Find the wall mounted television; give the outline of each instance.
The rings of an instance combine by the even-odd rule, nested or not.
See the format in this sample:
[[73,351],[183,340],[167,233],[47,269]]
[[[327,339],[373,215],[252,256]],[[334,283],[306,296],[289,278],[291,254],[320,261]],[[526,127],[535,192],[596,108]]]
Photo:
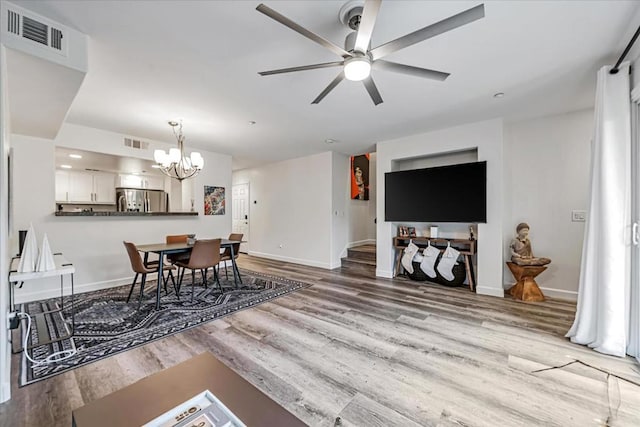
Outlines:
[[469,223],[486,223],[486,161],[428,168],[385,173],[385,221],[396,222],[446,222]]

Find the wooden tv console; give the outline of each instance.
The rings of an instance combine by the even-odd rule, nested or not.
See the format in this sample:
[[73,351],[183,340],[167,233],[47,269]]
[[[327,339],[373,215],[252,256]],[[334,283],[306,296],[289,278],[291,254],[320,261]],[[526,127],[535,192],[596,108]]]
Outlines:
[[395,237],[393,242],[395,250],[395,263],[394,276],[400,275],[402,253],[411,241],[421,248],[427,247],[428,243],[437,248],[442,252],[445,250],[448,244],[460,252],[463,258],[465,264],[467,279],[471,291],[475,290],[475,281],[473,263],[471,257],[476,254],[476,240],[460,239],[430,238],[428,237]]

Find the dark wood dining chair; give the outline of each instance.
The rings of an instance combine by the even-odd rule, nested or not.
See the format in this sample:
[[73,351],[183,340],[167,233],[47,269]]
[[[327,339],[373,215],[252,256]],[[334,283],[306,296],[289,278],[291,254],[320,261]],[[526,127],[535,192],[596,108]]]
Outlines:
[[200,270],[205,288],[207,287],[207,272],[208,268],[213,267],[214,279],[218,286],[222,289],[220,284],[216,267],[220,261],[220,247],[221,239],[209,239],[207,240],[196,240],[189,258],[188,262],[180,261],[176,262],[177,266],[183,269],[178,282],[178,291],[181,287],[185,270],[190,269],[192,273],[192,286],[191,301],[193,303],[195,282],[195,270]]
[[[139,275],[142,275],[141,280],[139,301],[138,304],[138,310],[140,309],[143,296],[146,279],[147,274],[159,272],[159,265],[157,260],[150,263],[145,264],[134,243],[123,241],[123,242],[128,254],[132,269],[134,271],[135,275],[126,301],[129,302]],[[158,280],[162,280],[164,284],[165,294],[167,291],[166,287],[169,276],[166,278],[162,277],[158,277]],[[175,281],[171,275],[176,295],[178,295],[178,291]],[[169,270],[169,274],[171,274],[171,270]]]
[[[233,258],[232,255],[231,248],[227,247],[221,255],[220,262],[225,261],[225,278],[228,279],[228,274],[226,261],[232,261],[232,268],[236,269],[236,271],[239,275],[235,261],[239,255],[240,247],[240,243],[232,243],[233,249]],[[235,241],[241,241],[243,237],[243,233],[230,233],[228,240]]]

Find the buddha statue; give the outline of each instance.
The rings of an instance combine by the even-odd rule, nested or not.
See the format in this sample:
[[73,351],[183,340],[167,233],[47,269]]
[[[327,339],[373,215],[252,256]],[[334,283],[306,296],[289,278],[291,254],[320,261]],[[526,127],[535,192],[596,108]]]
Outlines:
[[532,250],[531,243],[528,237],[530,229],[529,225],[526,223],[520,223],[516,228],[517,236],[512,241],[510,245],[511,253],[511,261],[516,264],[523,266],[542,266],[550,263],[552,261],[547,258],[534,257]]

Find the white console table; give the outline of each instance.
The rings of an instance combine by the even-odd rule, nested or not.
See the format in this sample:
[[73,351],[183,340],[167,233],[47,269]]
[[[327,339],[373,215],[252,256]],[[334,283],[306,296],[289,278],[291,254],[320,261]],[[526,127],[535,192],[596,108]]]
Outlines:
[[11,312],[15,312],[15,286],[21,288],[25,282],[50,277],[60,277],[60,308],[38,314],[44,315],[62,311],[64,308],[64,276],[69,275],[71,283],[71,328],[69,335],[52,340],[45,340],[38,343],[41,345],[51,342],[69,338],[74,335],[75,327],[74,287],[74,279],[75,267],[59,253],[55,253],[54,258],[56,269],[42,272],[19,272],[17,271],[20,260],[19,256],[12,258],[10,266],[9,279],[9,286],[10,308]]

